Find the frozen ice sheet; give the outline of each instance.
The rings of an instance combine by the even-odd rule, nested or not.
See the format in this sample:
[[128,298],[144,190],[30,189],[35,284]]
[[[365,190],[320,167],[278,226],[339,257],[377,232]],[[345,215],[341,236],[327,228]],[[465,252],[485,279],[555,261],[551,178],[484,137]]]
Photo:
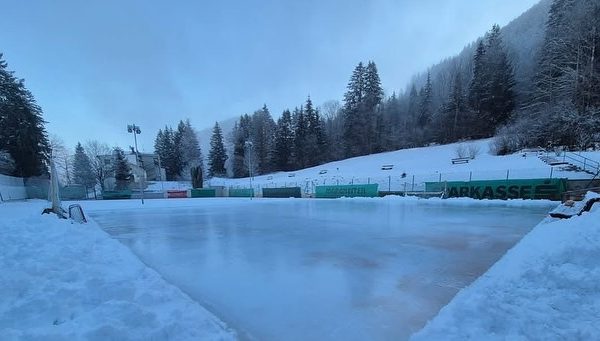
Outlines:
[[96,211],[90,214],[111,235],[130,247],[142,260],[249,339],[270,340],[401,340],[418,330],[430,319],[462,288],[469,284],[489,267],[545,216],[550,208],[541,206],[515,207],[431,205],[415,202],[384,200],[363,201],[341,200],[259,200],[213,205],[211,199],[206,199],[207,206],[158,208],[142,210],[129,209]]

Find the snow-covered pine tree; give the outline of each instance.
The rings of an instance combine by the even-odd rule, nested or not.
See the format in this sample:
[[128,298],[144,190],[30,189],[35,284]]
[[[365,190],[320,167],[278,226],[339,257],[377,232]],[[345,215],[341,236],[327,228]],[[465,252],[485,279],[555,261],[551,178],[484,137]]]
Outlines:
[[225,176],[226,174],[225,163],[228,157],[224,145],[222,131],[218,123],[216,121],[211,138],[210,145],[210,151],[208,157],[208,162],[209,168],[208,173],[210,177],[221,176]]
[[191,180],[191,169],[198,166],[203,167],[201,148],[197,135],[191,124],[189,118],[184,121],[180,121],[178,125],[176,143],[178,144],[176,148],[180,155],[181,163],[181,177],[186,180]]
[[115,188],[117,190],[124,190],[129,189],[129,185],[132,180],[132,175],[131,170],[126,161],[124,151],[120,148],[116,147],[113,152],[114,154],[114,162],[113,162],[115,181],[116,179]]
[[75,153],[73,159],[73,179],[75,184],[79,184],[83,185],[87,188],[91,188],[95,187],[96,183],[96,179],[90,160],[85,151],[82,145],[78,142],[75,148]]

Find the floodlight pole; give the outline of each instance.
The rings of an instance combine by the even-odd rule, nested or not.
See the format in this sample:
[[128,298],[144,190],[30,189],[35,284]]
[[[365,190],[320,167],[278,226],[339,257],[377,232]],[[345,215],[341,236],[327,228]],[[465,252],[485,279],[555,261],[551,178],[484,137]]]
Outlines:
[[[137,134],[140,134],[141,132],[140,128],[134,124],[126,126],[129,133],[133,133],[134,137],[134,141],[136,158],[136,165],[140,168],[142,168],[142,173],[143,173],[143,169],[139,164],[139,153],[137,145]],[[140,185],[141,201],[143,205],[144,203],[144,193],[143,180],[144,176],[141,173]]]
[[[248,152],[248,167],[249,175],[250,187],[253,192],[252,181],[252,158],[251,160],[252,154],[252,150],[251,150],[253,146],[252,142],[248,141],[246,141],[245,144],[246,147]],[[254,196],[252,191],[252,193],[251,200],[253,196]]]

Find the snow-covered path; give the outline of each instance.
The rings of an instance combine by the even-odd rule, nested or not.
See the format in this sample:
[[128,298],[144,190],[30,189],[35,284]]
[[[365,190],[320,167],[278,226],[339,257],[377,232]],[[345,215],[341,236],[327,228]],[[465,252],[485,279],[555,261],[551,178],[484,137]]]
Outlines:
[[360,340],[400,340],[418,330],[461,289],[482,274],[526,233],[541,220],[554,204],[527,202],[492,202],[465,200],[425,201],[396,199],[296,200],[199,199],[195,200],[154,200],[141,207],[135,202],[87,202],[86,208],[103,228],[134,251],[145,263],[246,336],[264,340],[310,340],[329,339]]

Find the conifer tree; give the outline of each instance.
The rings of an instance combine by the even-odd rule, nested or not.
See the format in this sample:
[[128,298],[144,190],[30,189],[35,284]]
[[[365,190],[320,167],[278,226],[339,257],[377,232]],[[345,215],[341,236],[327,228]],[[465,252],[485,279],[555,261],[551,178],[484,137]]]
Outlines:
[[275,139],[274,143],[273,162],[276,170],[288,171],[293,169],[293,164],[292,155],[294,140],[294,133],[291,114],[289,110],[284,110],[282,116],[278,119]]
[[226,174],[225,163],[228,157],[224,145],[222,131],[217,121],[214,127],[212,137],[211,135],[210,148],[211,148],[208,157],[208,162],[209,168],[208,172],[210,177],[221,176],[225,176]]
[[273,145],[273,138],[275,131],[275,124],[266,105],[264,105],[262,109],[255,112],[252,116],[252,127],[250,136],[252,144],[252,151],[256,157],[252,160],[256,160],[256,166],[258,174],[264,174],[272,170],[271,159],[270,153]]
[[246,151],[247,153],[246,143],[250,141],[250,137],[251,119],[249,115],[245,114],[240,117],[233,130],[232,135],[233,155],[232,168],[233,177],[237,178],[246,177],[248,176],[248,167],[246,161]]
[[419,95],[420,102],[418,118],[417,119],[417,123],[420,128],[424,128],[430,121],[433,113],[432,102],[433,87],[431,81],[431,75],[429,71],[428,73],[426,83],[421,89]]
[[293,119],[294,129],[293,158],[294,168],[298,169],[305,168],[307,164],[307,157],[305,148],[308,131],[308,123],[305,114],[303,106],[300,106],[300,108],[295,108],[292,118]]
[[127,163],[123,149],[116,147],[113,152],[114,154],[114,174],[116,182],[116,190],[124,190],[129,189],[129,185],[132,180],[132,175],[131,170]]
[[76,146],[73,161],[73,179],[75,183],[83,185],[88,188],[91,187],[95,187],[96,183],[96,179],[90,160],[85,151],[82,145],[78,142]]
[[16,78],[7,68],[7,64],[0,53],[0,149],[9,153],[14,162],[14,168],[13,175],[23,177],[37,176],[47,173],[47,159],[50,151],[48,139],[42,116],[42,110],[36,102],[30,91],[25,88],[24,81]]

